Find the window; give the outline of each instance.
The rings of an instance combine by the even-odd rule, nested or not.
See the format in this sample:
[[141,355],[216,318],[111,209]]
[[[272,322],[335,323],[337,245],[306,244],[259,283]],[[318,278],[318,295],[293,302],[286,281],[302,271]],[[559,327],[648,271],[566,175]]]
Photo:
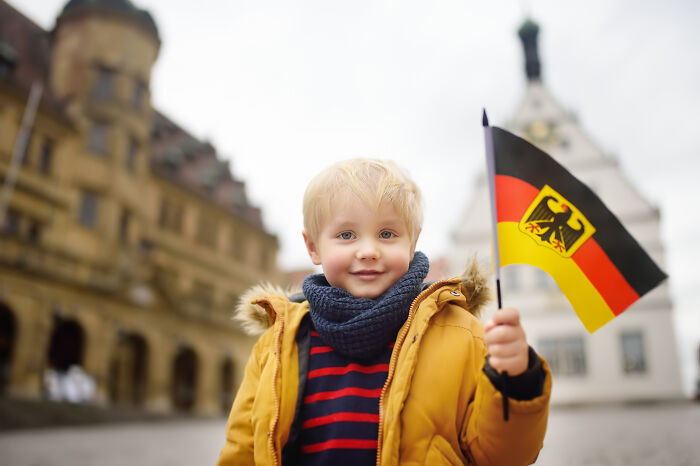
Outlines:
[[39,221],[35,220],[31,220],[27,232],[27,237],[28,241],[34,244],[38,244],[41,241],[42,225]]
[[135,171],[136,161],[138,150],[138,144],[135,139],[131,138],[129,142],[126,159],[126,167],[128,171],[132,173]]
[[538,341],[537,350],[548,362],[554,375],[567,376],[576,376],[585,375],[586,371],[586,362],[584,341],[583,337],[577,336],[572,337],[554,338],[546,338]]
[[167,228],[170,214],[170,202],[164,197],[161,201],[160,208],[159,212],[158,225],[163,228]]
[[236,260],[243,261],[245,258],[245,250],[246,242],[245,237],[243,233],[239,231],[235,231],[231,238],[231,250],[233,255]]
[[199,244],[212,248],[216,248],[217,232],[217,223],[215,219],[200,212],[197,230],[196,239]]
[[130,218],[129,211],[123,210],[120,217],[119,226],[119,241],[123,244],[128,244],[128,238]]
[[641,332],[636,331],[634,332],[626,332],[622,333],[621,338],[623,365],[624,373],[629,374],[646,372],[646,360],[645,355],[643,335]]
[[53,150],[53,142],[50,138],[45,138],[42,143],[39,161],[38,168],[40,173],[47,175],[49,175],[51,171],[52,166]]
[[146,95],[146,86],[144,82],[139,79],[134,79],[134,85],[132,93],[132,107],[134,110],[138,110],[142,109],[143,105],[144,96]]
[[12,72],[15,66],[16,60],[16,53],[13,47],[6,41],[0,41],[0,77],[5,76],[9,76]]
[[9,235],[18,235],[20,227],[20,216],[18,212],[12,209],[6,210],[4,221],[2,227],[2,233]]
[[94,99],[106,101],[111,99],[113,97],[114,87],[114,79],[115,75],[114,71],[106,68],[98,68],[92,92]]
[[92,228],[96,225],[98,204],[98,198],[96,194],[88,191],[83,191],[81,198],[79,216],[79,223],[86,227]]
[[22,152],[20,156],[20,164],[23,166],[27,166],[29,163],[31,153],[32,133],[28,133],[25,145]]
[[177,233],[181,231],[182,226],[183,206],[175,203],[167,198],[163,197],[161,201],[158,223],[161,228],[172,231]]
[[108,127],[106,124],[98,122],[94,122],[90,128],[88,134],[87,148],[96,155],[106,155],[107,151],[108,133]]

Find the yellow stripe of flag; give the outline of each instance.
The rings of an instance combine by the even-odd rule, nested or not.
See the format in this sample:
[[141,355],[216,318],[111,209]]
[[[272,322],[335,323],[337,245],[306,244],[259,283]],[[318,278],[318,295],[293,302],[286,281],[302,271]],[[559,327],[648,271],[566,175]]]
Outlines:
[[498,235],[500,246],[500,258],[501,266],[512,264],[535,264],[554,278],[560,288],[567,298],[580,319],[587,330],[592,333],[615,317],[615,316],[598,291],[591,283],[575,262],[570,258],[564,258],[548,248],[537,245],[535,241],[520,231],[516,222],[499,222],[498,227]]

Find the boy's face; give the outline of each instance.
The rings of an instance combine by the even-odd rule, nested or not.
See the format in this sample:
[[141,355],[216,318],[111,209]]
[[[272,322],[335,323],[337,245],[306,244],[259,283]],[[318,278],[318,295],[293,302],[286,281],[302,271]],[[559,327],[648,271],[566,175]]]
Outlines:
[[333,206],[333,210],[322,224],[315,242],[304,231],[303,236],[310,256],[314,264],[322,266],[326,278],[331,285],[346,290],[357,298],[377,298],[405,274],[413,257],[414,244],[411,240],[405,221],[397,214],[393,206],[384,201],[376,212],[357,199],[353,198]]

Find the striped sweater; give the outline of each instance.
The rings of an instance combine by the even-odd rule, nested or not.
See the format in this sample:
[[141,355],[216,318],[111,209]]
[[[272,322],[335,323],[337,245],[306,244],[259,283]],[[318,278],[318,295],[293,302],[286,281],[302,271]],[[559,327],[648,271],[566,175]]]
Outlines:
[[387,376],[393,343],[372,359],[360,361],[352,360],[338,353],[324,343],[317,332],[311,331],[308,373],[301,409],[301,428],[299,440],[300,452],[300,463],[304,465],[370,465],[376,462],[380,395]]

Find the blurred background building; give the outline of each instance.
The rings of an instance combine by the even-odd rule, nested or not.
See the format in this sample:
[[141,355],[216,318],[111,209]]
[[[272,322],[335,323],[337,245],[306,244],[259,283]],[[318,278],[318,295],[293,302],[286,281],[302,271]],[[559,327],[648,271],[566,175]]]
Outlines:
[[[502,270],[502,291],[504,304],[520,308],[530,343],[550,363],[554,378],[552,404],[566,404],[645,401],[684,398],[672,319],[672,305],[667,281],[639,300],[624,313],[590,336],[551,277],[537,268],[524,265],[509,265]],[[664,269],[664,250],[659,231],[660,211],[650,204],[621,171],[618,162],[598,147],[579,125],[574,114],[566,111],[550,93],[543,81],[537,43],[539,26],[528,19],[520,26],[519,35],[524,48],[527,86],[522,100],[506,128],[532,142],[553,157],[596,193],[658,264]],[[480,175],[470,201],[452,235],[452,249],[448,269],[452,273],[458,273],[467,261],[469,252],[478,251],[481,257],[490,258],[491,235],[488,187],[485,176]]]
[[[17,147],[18,173],[4,205],[0,205],[0,390],[4,396],[32,399],[73,397],[103,404],[135,406],[159,412],[186,411],[209,414],[228,411],[253,341],[241,333],[230,320],[232,308],[242,290],[262,280],[278,280],[276,261],[278,241],[262,224],[260,210],[248,203],[244,183],[234,177],[213,146],[197,139],[150,105],[150,75],[161,45],[157,27],[151,15],[126,0],[69,0],[49,32],[41,28],[4,1],[0,0],[0,182],[9,187],[13,153]],[[26,147],[16,146],[32,87],[41,94],[36,115],[23,127],[30,131]],[[61,386],[74,370],[90,383],[82,396],[61,394]]]

